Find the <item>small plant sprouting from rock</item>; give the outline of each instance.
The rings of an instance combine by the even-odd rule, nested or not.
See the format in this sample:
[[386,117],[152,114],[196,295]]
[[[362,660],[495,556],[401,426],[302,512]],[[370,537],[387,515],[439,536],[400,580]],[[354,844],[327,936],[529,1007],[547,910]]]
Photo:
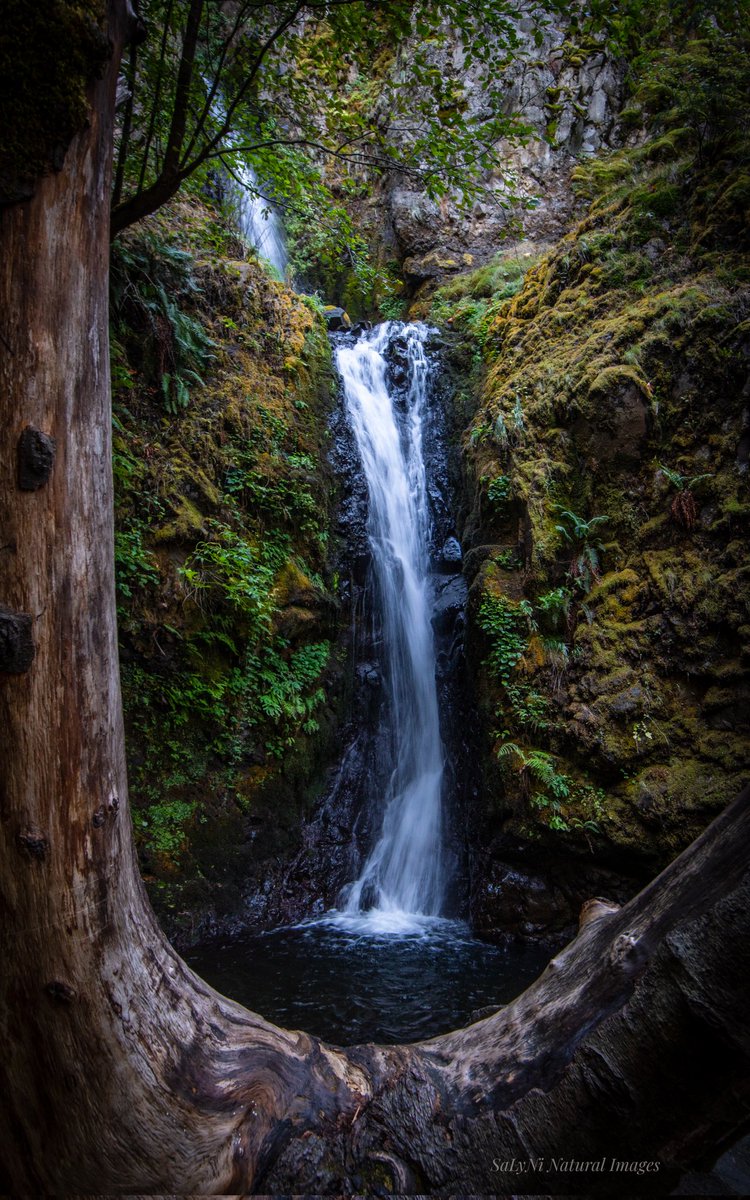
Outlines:
[[511,479],[506,475],[502,474],[498,474],[488,482],[487,491],[487,498],[494,512],[498,515],[504,515],[507,508],[507,503],[511,495]]
[[694,527],[697,516],[697,509],[693,489],[701,482],[712,477],[712,473],[705,473],[690,477],[660,464],[659,471],[668,481],[671,486],[677,489],[677,494],[673,497],[670,507],[670,514],[676,525],[689,531]]
[[543,619],[552,631],[557,630],[565,619],[566,622],[570,612],[572,596],[571,590],[563,586],[559,586],[538,596],[536,602],[536,606]]
[[608,515],[598,515],[587,520],[568,510],[560,509],[560,518],[565,523],[556,525],[555,529],[562,534],[568,544],[572,546],[574,552],[568,570],[569,576],[585,595],[599,579],[601,562],[604,546],[597,532],[600,527],[609,521]]

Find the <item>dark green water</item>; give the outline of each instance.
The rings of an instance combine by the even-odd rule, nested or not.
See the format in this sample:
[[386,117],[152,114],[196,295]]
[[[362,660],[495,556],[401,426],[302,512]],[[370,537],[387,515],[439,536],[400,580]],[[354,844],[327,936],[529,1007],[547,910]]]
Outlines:
[[216,989],[277,1024],[301,1029],[341,1046],[371,1041],[391,1043],[424,1039],[468,1023],[477,1009],[505,1004],[526,988],[545,967],[551,951],[517,944],[499,947],[475,939],[463,923],[433,919],[408,932],[371,932],[363,919],[360,928],[334,922],[302,925],[229,942],[205,945],[186,956],[191,966]]

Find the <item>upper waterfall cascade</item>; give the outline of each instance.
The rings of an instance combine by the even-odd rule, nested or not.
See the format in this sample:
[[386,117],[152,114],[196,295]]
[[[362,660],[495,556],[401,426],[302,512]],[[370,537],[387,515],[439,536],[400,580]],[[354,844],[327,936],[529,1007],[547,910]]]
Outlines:
[[[392,763],[384,800],[382,828],[358,878],[350,887],[343,911],[348,919],[364,912],[383,927],[397,929],[405,916],[435,917],[441,913],[445,889],[441,802],[444,756],[440,734],[434,641],[431,620],[433,599],[430,572],[429,547],[431,522],[422,437],[430,370],[424,347],[429,332],[425,325],[387,322],[359,339],[337,347],[336,358],[343,385],[347,415],[361,456],[368,492],[368,532],[382,637],[382,662]],[[387,383],[386,350],[396,338],[408,378],[397,409]]]
[[234,190],[234,202],[239,225],[246,238],[256,249],[275,269],[281,278],[285,277],[288,260],[281,222],[277,211],[269,201],[259,194],[259,183],[255,172],[248,166],[243,166],[236,171],[239,183]]
[[[286,274],[288,259],[281,221],[278,212],[270,200],[260,193],[261,184],[255,171],[247,162],[238,161],[228,179],[228,192],[239,230],[255,248],[273,267],[283,280]],[[211,102],[211,111],[222,125],[226,120],[226,109],[220,96],[216,95]],[[229,149],[233,149],[237,143],[237,135],[230,135],[227,140]],[[203,77],[209,95],[212,89],[209,80]]]

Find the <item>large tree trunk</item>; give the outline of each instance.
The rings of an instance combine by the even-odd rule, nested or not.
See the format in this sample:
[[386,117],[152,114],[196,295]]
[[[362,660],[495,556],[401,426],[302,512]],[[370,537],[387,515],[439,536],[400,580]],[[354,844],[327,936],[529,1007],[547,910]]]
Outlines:
[[[90,124],[70,143],[62,170],[39,181],[33,197],[0,213],[0,421],[4,436],[1,472],[0,693],[0,902],[2,906],[2,973],[0,1083],[0,1155],[10,1191],[143,1190],[221,1191],[232,1179],[251,1180],[267,1137],[303,1078],[315,1108],[334,1109],[348,1069],[341,1056],[321,1054],[308,1039],[278,1031],[209,991],[176,956],[156,925],[138,877],[128,809],[115,618],[108,330],[109,197],[116,69],[129,18],[125,0],[111,0],[108,19],[115,52],[105,79],[92,86]],[[183,1049],[197,1043],[213,1049],[230,1076],[208,1100],[193,1082]],[[311,1056],[309,1072],[297,1064]]]
[[[33,199],[4,210],[0,230],[0,313],[3,319],[0,394],[3,428],[0,618],[2,994],[0,998],[0,1142],[5,1192],[239,1193],[251,1191],[535,1192],[577,1190],[578,1181],[549,1168],[552,1157],[693,1160],[702,1148],[731,1133],[746,1108],[747,1047],[742,968],[747,966],[746,909],[739,892],[750,826],[747,797],[742,798],[667,872],[624,910],[592,922],[522,998],[477,1026],[418,1046],[337,1050],[303,1034],[280,1030],[211,991],[175,954],[154,922],[138,876],[129,822],[116,646],[107,315],[108,203],[116,55],[105,80],[91,88],[91,125],[73,140],[60,173],[41,180]],[[547,1167],[519,1180],[497,1165],[511,1159],[546,1158]],[[126,4],[111,2],[113,43],[123,42]],[[607,1176],[606,1190],[632,1190],[632,1176]]]

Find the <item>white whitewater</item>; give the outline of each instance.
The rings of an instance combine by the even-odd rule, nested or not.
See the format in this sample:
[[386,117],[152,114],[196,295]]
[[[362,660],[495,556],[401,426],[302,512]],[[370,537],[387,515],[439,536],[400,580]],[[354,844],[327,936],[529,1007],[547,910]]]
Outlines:
[[[383,675],[388,699],[392,749],[392,770],[385,797],[382,829],[357,881],[351,885],[340,920],[356,932],[417,932],[441,913],[444,891],[441,803],[443,764],[435,673],[429,555],[430,514],[421,439],[429,370],[424,347],[427,331],[424,325],[388,322],[351,344],[338,346],[336,354],[349,420],[360,451],[369,493],[368,529],[383,636]],[[395,336],[405,348],[409,375],[405,414],[398,420],[386,382],[385,350]]]
[[276,210],[270,202],[259,194],[259,183],[255,172],[248,166],[241,166],[236,171],[237,180],[233,188],[233,200],[239,226],[245,237],[278,273],[281,279],[285,278],[288,260],[280,218]]
[[[285,279],[288,259],[281,221],[277,211],[271,203],[260,194],[260,184],[254,169],[245,162],[237,162],[228,178],[228,191],[237,226],[246,239],[274,269],[281,279]],[[211,111],[219,124],[224,124],[226,112],[222,99],[215,95],[211,103]],[[237,134],[230,134],[226,140],[230,149],[237,145],[238,139]],[[204,83],[209,94],[212,89],[209,80],[204,77]]]

